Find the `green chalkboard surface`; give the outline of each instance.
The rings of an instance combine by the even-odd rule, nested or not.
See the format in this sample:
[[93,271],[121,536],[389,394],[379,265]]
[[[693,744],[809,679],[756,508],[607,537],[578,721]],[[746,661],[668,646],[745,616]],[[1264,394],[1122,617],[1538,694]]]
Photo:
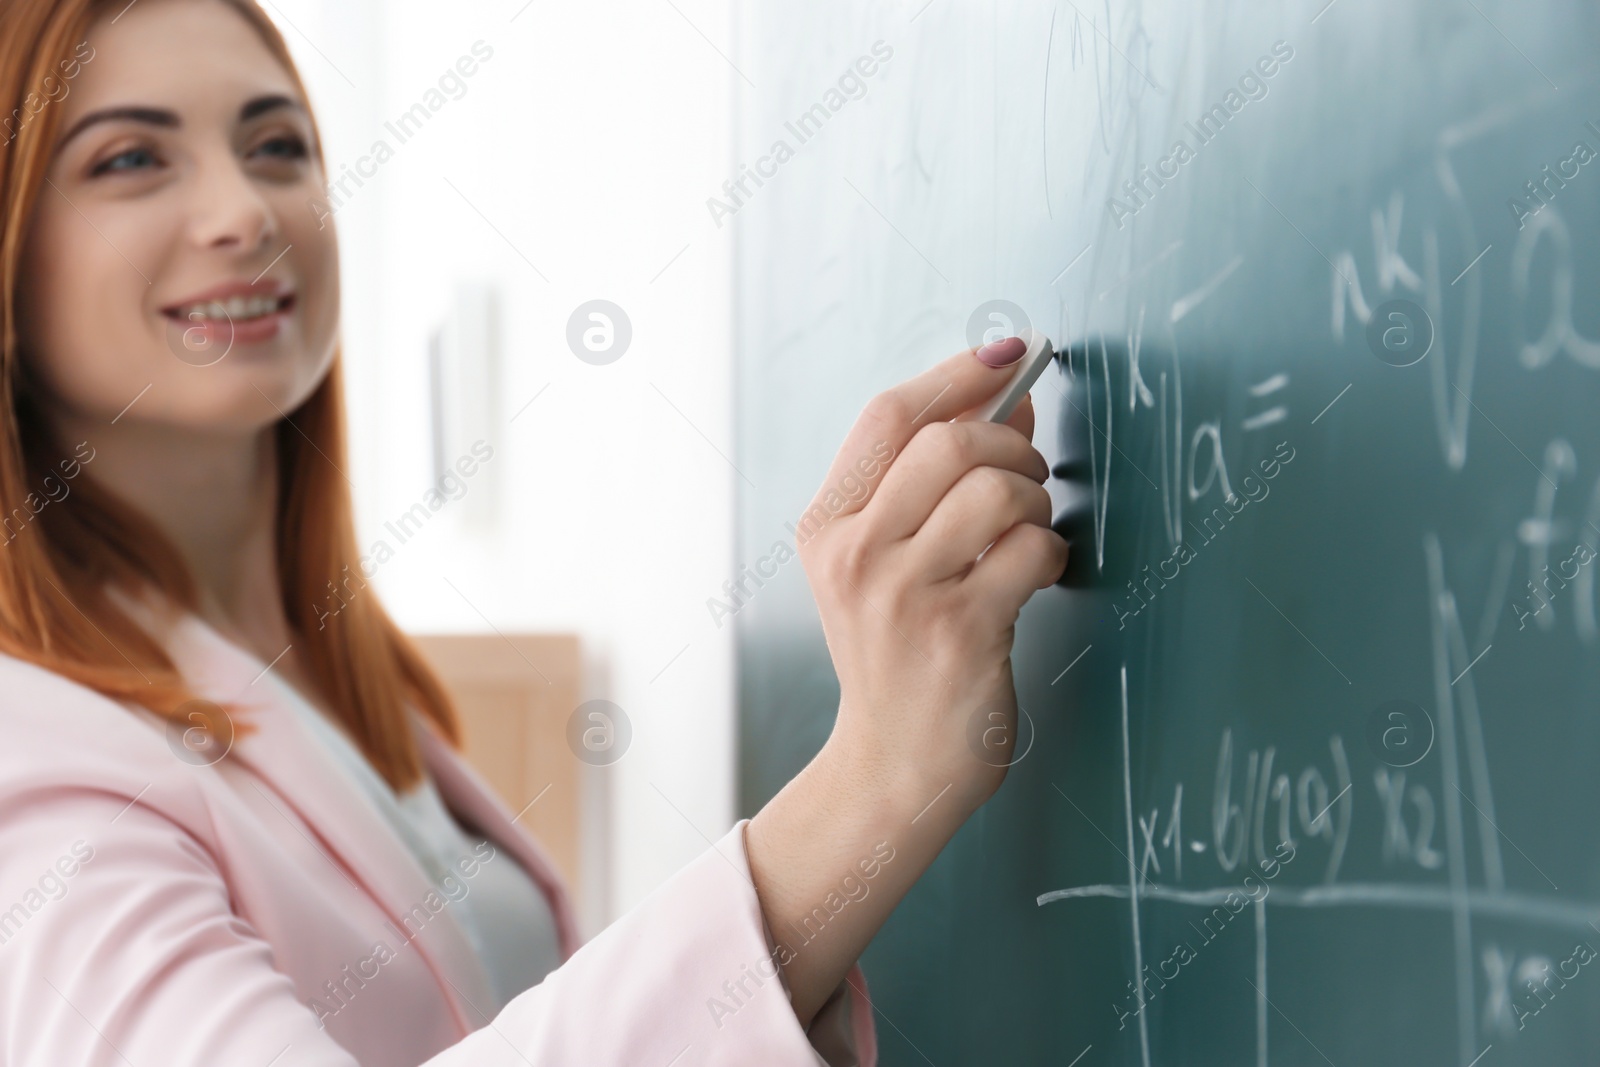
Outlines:
[[[1035,596],[1019,621],[1014,665],[1024,725],[1010,777],[906,899],[865,956],[885,1064],[1537,1066],[1594,1062],[1600,1034],[1600,606],[1600,7],[1574,0],[1315,0],[1309,3],[1069,2],[856,4],[754,9],[739,27],[741,162],[764,173],[728,220],[738,243],[740,549],[748,563],[789,535],[846,430],[869,397],[992,330],[1037,325],[1066,353],[1033,390],[1058,518],[1076,553],[1068,580]],[[784,567],[739,606],[742,807],[751,813],[814,753],[829,729],[838,694],[803,573]]]

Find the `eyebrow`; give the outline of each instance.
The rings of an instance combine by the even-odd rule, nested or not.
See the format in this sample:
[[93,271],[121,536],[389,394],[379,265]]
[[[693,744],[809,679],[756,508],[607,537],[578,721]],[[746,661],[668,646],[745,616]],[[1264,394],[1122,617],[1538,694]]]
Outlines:
[[[66,132],[57,143],[57,151],[85,130],[99,123],[118,121],[133,121],[164,128],[178,129],[182,123],[177,113],[166,109],[135,105],[108,108],[86,114]],[[269,94],[253,98],[241,106],[237,120],[244,122],[270,112],[286,108],[305,112],[305,107],[298,100],[282,94]]]

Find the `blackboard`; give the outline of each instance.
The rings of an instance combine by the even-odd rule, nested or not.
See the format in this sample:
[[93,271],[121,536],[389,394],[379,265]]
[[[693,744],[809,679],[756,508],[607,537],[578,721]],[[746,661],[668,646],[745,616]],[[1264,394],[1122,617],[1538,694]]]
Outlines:
[[[739,162],[764,173],[725,221],[737,243],[741,559],[765,555],[807,503],[845,431],[869,396],[969,343],[973,331],[1029,319],[1069,354],[1033,390],[1060,528],[1075,540],[1072,580],[1034,596],[1018,624],[1015,666],[1027,754],[896,912],[865,956],[886,1064],[1501,1065],[1590,1062],[1600,1038],[1600,641],[1594,579],[1600,567],[1600,10],[1590,3],[1495,0],[969,4],[919,0],[867,9],[838,2],[752,9],[739,23]],[[738,610],[742,809],[751,813],[814,753],[830,727],[838,691],[799,565],[756,588]],[[815,114],[801,142],[785,123]],[[872,75],[839,79],[870,54]]]

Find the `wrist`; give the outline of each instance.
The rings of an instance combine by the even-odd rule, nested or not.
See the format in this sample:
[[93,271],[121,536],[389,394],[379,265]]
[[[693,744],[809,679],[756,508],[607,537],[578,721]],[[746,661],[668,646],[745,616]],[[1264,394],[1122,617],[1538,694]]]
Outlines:
[[861,730],[842,708],[836,725],[815,761],[834,784],[838,794],[859,797],[890,824],[930,829],[943,826],[946,839],[992,796],[1004,779],[1005,770],[984,763],[960,744],[957,751],[917,742],[901,733],[888,736],[879,731]]

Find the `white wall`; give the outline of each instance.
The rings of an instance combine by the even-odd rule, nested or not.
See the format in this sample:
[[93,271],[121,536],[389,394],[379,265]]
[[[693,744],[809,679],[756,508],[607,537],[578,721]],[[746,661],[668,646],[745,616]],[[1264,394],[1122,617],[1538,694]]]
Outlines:
[[[343,247],[344,329],[353,440],[351,468],[364,547],[384,538],[396,552],[373,581],[404,628],[431,631],[577,631],[587,652],[585,697],[616,701],[633,724],[632,746],[616,765],[592,771],[586,921],[590,932],[637,901],[733,823],[733,627],[713,627],[704,603],[734,573],[730,329],[731,237],[711,224],[704,202],[727,178],[735,72],[716,50],[731,53],[731,0],[620,0],[582,5],[473,0],[445,5],[406,0],[278,0],[267,8],[284,29],[312,92],[334,176],[386,141],[393,158],[367,161],[362,186],[347,182],[335,216]],[[494,447],[494,458],[413,538],[401,544],[383,525],[419,501],[431,481],[427,340],[448,314],[456,283],[488,283],[500,299],[503,361],[487,419],[467,430]],[[600,367],[578,360],[565,343],[567,318],[580,303],[597,297],[618,303],[633,322],[633,343],[619,361]],[[480,39],[493,55],[404,143],[385,126],[417,102]],[[486,525],[477,514],[491,499],[499,519]]]

